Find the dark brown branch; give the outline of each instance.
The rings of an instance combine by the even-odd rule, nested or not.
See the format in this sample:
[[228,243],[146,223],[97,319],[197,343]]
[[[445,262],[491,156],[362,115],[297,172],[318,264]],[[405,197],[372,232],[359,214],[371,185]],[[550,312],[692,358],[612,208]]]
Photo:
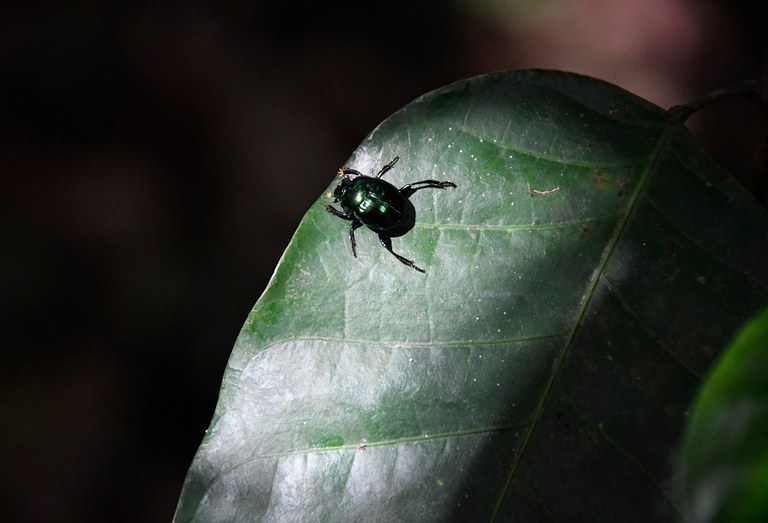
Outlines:
[[679,123],[683,123],[694,113],[708,106],[726,99],[742,96],[750,96],[755,98],[764,103],[768,103],[768,89],[766,84],[753,80],[747,80],[729,87],[717,90],[697,100],[692,101],[688,103],[671,107],[668,111],[672,117],[673,122]]

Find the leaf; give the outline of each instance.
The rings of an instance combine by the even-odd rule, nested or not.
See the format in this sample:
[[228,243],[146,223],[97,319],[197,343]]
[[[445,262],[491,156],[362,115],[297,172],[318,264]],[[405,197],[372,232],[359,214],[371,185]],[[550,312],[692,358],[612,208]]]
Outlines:
[[382,248],[372,231],[358,229],[358,258],[351,257],[347,223],[325,212],[323,196],[308,210],[266,290],[246,320],[228,364],[214,418],[189,471],[176,514],[176,521],[421,521],[425,520],[586,521],[669,521],[682,512],[674,481],[674,455],[696,387],[730,334],[768,298],[768,217],[739,185],[703,155],[682,126],[668,124],[667,112],[614,86],[593,79],[559,72],[520,71],[479,76],[429,93],[388,118],[365,139],[346,165],[371,175],[397,155],[401,160],[385,177],[396,186],[424,179],[453,180],[457,189],[419,191],[410,198],[416,210],[414,230],[393,240],[394,249],[427,270],[423,275],[403,265]]
[[699,395],[689,424],[685,450],[687,489],[687,508],[692,522],[727,522],[756,523],[768,521],[768,392],[768,309],[764,309],[762,313],[743,328],[712,372]]

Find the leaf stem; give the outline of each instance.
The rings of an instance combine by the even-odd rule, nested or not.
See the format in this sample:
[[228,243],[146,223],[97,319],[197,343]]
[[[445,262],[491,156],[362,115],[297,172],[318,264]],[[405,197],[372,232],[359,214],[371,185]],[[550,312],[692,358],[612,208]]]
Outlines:
[[698,111],[720,101],[741,96],[750,96],[765,104],[768,104],[768,83],[756,80],[746,80],[731,86],[716,90],[696,100],[683,104],[671,107],[668,111],[672,117],[672,122],[682,124],[693,114]]

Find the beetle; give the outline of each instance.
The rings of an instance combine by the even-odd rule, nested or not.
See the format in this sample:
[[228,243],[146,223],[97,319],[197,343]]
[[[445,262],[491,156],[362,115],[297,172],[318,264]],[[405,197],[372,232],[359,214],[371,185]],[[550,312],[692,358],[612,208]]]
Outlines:
[[413,215],[413,207],[408,198],[417,191],[426,188],[434,188],[443,189],[457,186],[451,181],[424,180],[405,185],[399,189],[382,179],[383,174],[391,170],[400,158],[396,157],[381,168],[375,177],[367,176],[352,168],[340,168],[338,174],[342,178],[333,191],[334,202],[341,204],[342,212],[331,205],[324,206],[326,211],[337,217],[351,222],[349,233],[349,239],[353,256],[357,258],[356,249],[355,230],[364,225],[378,234],[381,245],[402,263],[420,272],[425,272],[412,261],[394,252],[392,248],[391,237],[396,235],[404,228],[409,229],[408,219],[409,209]]

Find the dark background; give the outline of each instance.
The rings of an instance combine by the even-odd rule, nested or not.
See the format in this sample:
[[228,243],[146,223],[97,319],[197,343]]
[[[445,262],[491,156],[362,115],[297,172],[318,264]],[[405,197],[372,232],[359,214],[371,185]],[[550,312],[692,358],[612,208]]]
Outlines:
[[[383,119],[421,94],[456,80],[494,70],[534,67],[565,69],[604,78],[666,108],[765,71],[765,13],[747,9],[748,3],[709,0],[393,1],[375,4],[329,1],[307,4],[274,0],[259,2],[126,2],[12,3],[0,8],[0,495],[1,521],[170,521],[187,469],[211,417],[228,355],[244,319],[265,285],[304,212],[323,191],[360,141]],[[740,101],[725,103],[691,119],[691,126],[709,150],[765,203],[765,127],[758,104]]]

